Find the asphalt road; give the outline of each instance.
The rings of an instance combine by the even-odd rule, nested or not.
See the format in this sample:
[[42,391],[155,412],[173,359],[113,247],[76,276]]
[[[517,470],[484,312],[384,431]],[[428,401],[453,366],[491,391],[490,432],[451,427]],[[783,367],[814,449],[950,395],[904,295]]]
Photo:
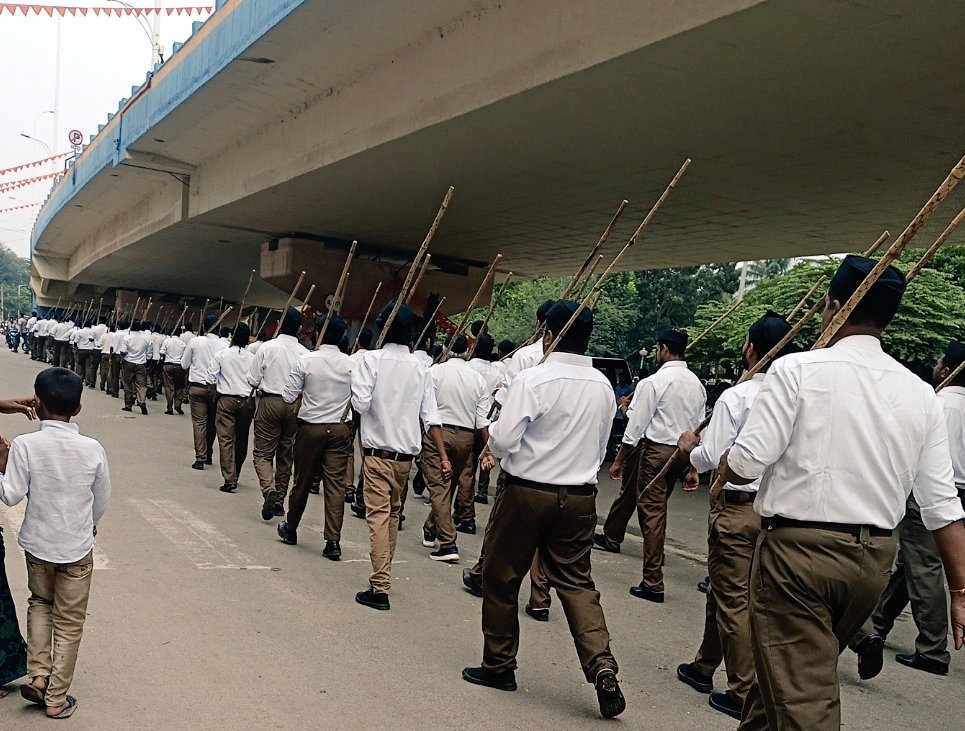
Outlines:
[[[480,602],[461,588],[461,571],[477,557],[483,535],[460,536],[461,564],[447,565],[429,561],[418,529],[429,508],[410,494],[396,556],[391,612],[378,612],[356,605],[353,593],[366,587],[369,569],[365,523],[346,513],[341,563],[322,559],[322,500],[312,497],[295,548],[279,543],[273,523],[260,520],[260,499],[250,462],[245,466],[237,494],[222,494],[219,469],[194,472],[189,416],[164,416],[163,405],[152,404],[148,417],[120,412],[121,402],[88,389],[78,422],[82,431],[104,443],[111,463],[114,493],[110,509],[99,527],[91,602],[72,693],[81,705],[70,723],[73,729],[286,729],[305,728],[532,729],[601,726],[668,729],[734,729],[736,722],[708,708],[705,697],[676,680],[675,665],[692,660],[702,627],[704,598],[694,587],[702,577],[707,495],[675,493],[671,500],[665,605],[656,605],[628,596],[627,587],[639,581],[640,539],[630,538],[622,555],[594,553],[594,576],[600,589],[629,709],[611,723],[599,718],[593,689],[584,682],[562,613],[554,603],[549,624],[540,624],[522,614],[517,693],[506,693],[466,684],[460,670],[481,660]],[[884,672],[874,682],[858,682],[854,655],[846,651],[840,663],[845,729],[957,728],[962,719],[963,656],[954,656],[951,676],[942,679],[898,666],[892,655],[912,648],[915,627],[906,613],[889,639]],[[24,622],[27,595],[23,559],[15,540],[23,505],[0,510],[7,548],[6,569]],[[0,355],[4,397],[28,394],[40,365],[2,348]],[[0,729],[49,728],[43,715],[13,696],[0,701]],[[0,417],[0,432],[9,437],[35,428],[22,417]],[[597,511],[606,512],[617,486],[604,476]],[[480,529],[489,509],[480,505]],[[719,690],[726,685],[721,671],[716,677]]]

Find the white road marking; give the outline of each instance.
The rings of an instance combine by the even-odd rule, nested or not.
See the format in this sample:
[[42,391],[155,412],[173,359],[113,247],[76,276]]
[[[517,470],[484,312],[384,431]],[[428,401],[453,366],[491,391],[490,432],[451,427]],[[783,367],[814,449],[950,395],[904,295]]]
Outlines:
[[275,567],[253,564],[250,558],[238,548],[234,541],[220,531],[213,525],[196,516],[173,500],[152,499],[142,500],[128,499],[128,503],[174,545],[184,552],[199,570],[271,570]]
[[[19,530],[23,522],[27,502],[25,499],[15,506],[7,508],[0,512],[0,521],[3,525],[5,532],[5,550],[9,553],[16,550],[22,558],[23,552],[18,543]],[[93,569],[98,570],[113,570],[109,565],[109,560],[95,540],[93,548]]]

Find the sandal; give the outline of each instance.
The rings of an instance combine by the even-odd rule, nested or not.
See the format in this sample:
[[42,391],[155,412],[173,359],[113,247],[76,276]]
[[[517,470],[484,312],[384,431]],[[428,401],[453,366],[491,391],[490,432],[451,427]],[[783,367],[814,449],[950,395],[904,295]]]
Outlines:
[[40,689],[31,684],[25,683],[20,686],[20,693],[22,698],[37,705],[45,706],[45,695],[46,689]]
[[71,695],[66,696],[67,707],[55,715],[52,716],[48,715],[48,718],[53,719],[66,719],[71,717],[77,708],[77,699]]

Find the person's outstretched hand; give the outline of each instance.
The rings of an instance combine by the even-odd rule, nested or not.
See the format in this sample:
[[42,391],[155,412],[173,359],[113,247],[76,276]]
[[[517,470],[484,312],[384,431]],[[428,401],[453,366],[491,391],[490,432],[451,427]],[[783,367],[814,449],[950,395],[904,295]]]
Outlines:
[[28,419],[32,420],[36,418],[35,405],[36,401],[34,396],[23,397],[5,400],[0,400],[0,413],[9,414],[14,414],[19,413],[25,415]]

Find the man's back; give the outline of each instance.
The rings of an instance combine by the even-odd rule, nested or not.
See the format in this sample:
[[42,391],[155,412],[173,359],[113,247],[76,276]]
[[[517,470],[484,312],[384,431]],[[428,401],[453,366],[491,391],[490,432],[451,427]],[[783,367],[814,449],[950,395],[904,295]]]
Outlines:
[[684,361],[672,360],[663,364],[658,371],[638,384],[627,413],[628,421],[623,442],[634,445],[643,437],[659,444],[675,446],[680,433],[694,430],[703,418],[706,405],[706,393],[698,378],[689,369]]

